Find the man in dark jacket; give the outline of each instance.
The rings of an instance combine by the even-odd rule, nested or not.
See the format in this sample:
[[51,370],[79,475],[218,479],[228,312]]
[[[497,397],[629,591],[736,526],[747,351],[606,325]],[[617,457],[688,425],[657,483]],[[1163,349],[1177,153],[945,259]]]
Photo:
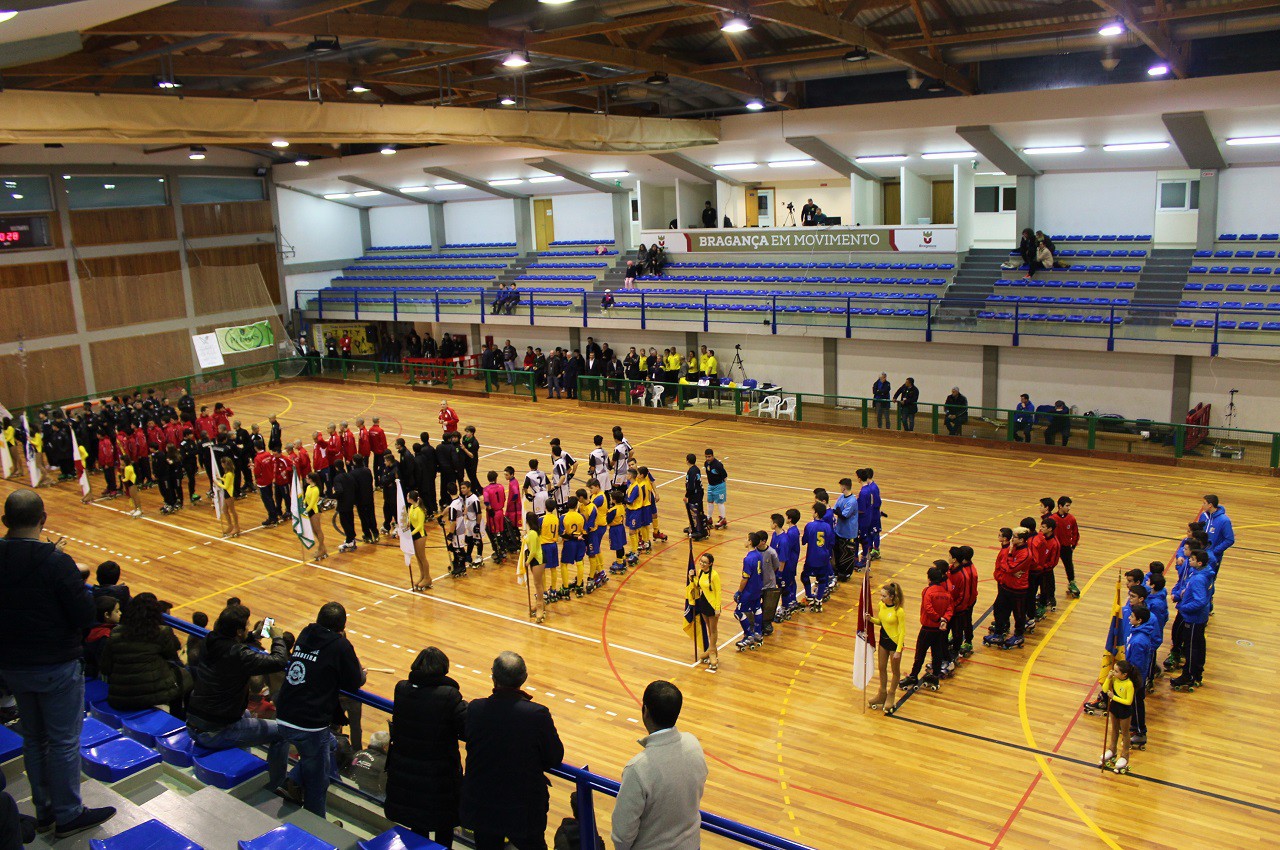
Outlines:
[[704,203],[704,207],[701,213],[701,220],[704,228],[716,228],[717,216],[716,210],[709,200]]
[[331,468],[334,472],[333,487],[334,497],[336,501],[338,518],[345,540],[339,547],[340,552],[356,551],[355,534],[355,521],[356,489],[354,480],[344,461],[340,458],[333,462]]
[[62,838],[94,827],[115,815],[114,807],[86,808],[80,800],[80,744],[84,706],[84,680],[81,666],[83,634],[96,620],[94,599],[85,583],[87,576],[63,550],[63,541],[48,543],[39,539],[47,517],[41,497],[34,490],[20,489],[10,494],[4,503],[3,523],[9,530],[0,544],[0,677],[14,697],[25,728],[23,751],[39,830],[56,829],[55,838]]
[[[431,445],[429,432],[420,432],[421,444],[415,444],[413,458],[416,486],[424,502],[424,508],[430,513],[434,513],[436,509],[436,499],[435,495],[438,461],[437,449]],[[404,490],[408,493],[409,489]]]
[[383,522],[381,528],[381,533],[389,535],[398,522],[396,485],[398,479],[397,468],[389,449],[384,455],[383,463],[378,465],[375,484],[382,492],[384,501],[383,510]]
[[375,543],[379,535],[375,512],[374,497],[374,479],[366,459],[360,455],[356,455],[350,473],[354,483],[355,493],[355,506],[360,519],[362,539],[367,543]]
[[873,406],[875,410],[877,427],[886,429],[891,428],[890,411],[890,399],[892,391],[891,385],[887,379],[887,374],[882,372],[879,377],[873,384],[872,388]]
[[457,823],[463,774],[458,741],[464,739],[467,702],[462,699],[458,683],[448,676],[449,660],[441,650],[433,646],[422,651],[412,664],[408,678],[395,686],[391,745],[387,761],[387,781],[384,809],[386,816],[424,836],[431,834],[435,842],[449,849]]
[[187,731],[197,744],[212,749],[227,749],[272,743],[277,737],[276,721],[252,718],[247,711],[249,679],[254,676],[264,676],[284,670],[289,661],[281,629],[274,625],[270,628],[271,654],[259,653],[245,643],[250,615],[249,609],[242,605],[230,605],[220,614],[213,628],[204,639],[196,674],[196,686],[188,704]]
[[455,430],[445,435],[436,452],[436,462],[439,478],[440,505],[445,506],[458,494],[458,486],[463,479],[464,471],[463,456],[458,444],[460,436]]
[[946,398],[944,404],[945,415],[944,420],[949,435],[956,436],[961,435],[962,427],[968,420],[968,400],[960,391],[958,387],[953,387],[950,394]]
[[900,430],[913,431],[918,408],[919,390],[912,377],[907,377],[903,385],[898,388],[893,395],[893,399],[898,402],[898,424]]
[[[316,622],[306,627],[298,637],[277,702],[278,739],[271,746],[268,757],[269,787],[287,799],[295,799],[300,790],[305,809],[321,817],[326,816],[326,797],[331,775],[331,726],[345,722],[339,702],[340,691],[357,691],[363,686],[366,676],[353,647],[345,635],[346,610],[339,602],[328,602],[320,609]],[[290,745],[298,751],[299,759],[287,784],[285,775]]]
[[563,383],[569,399],[578,399],[578,379],[584,372],[584,362],[577,350],[573,350],[565,362]]
[[472,701],[468,709],[465,727],[467,755],[461,802],[461,824],[474,830],[476,850],[501,850],[505,839],[520,850],[545,849],[549,783],[544,774],[561,763],[565,752],[548,708],[534,703],[521,689],[527,678],[526,663],[517,653],[503,652],[493,661],[493,696]]

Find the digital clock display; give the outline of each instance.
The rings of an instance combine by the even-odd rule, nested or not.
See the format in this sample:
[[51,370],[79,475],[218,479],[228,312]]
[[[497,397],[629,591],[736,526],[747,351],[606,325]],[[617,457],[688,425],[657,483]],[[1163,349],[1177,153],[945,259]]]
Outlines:
[[34,215],[32,216],[8,216],[0,217],[0,250],[50,247],[50,237],[49,219],[47,215]]

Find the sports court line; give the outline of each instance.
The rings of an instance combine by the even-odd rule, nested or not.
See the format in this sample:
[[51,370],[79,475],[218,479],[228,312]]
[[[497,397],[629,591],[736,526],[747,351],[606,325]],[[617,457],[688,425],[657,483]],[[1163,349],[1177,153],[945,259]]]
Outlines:
[[[1116,529],[1096,526],[1086,526],[1080,525],[1081,529],[1117,534],[1123,536],[1141,537],[1148,538],[1166,540],[1170,539],[1168,535],[1155,534],[1146,532]],[[1233,545],[1229,551],[1246,552],[1275,556],[1280,555],[1280,550],[1267,550]]]
[[[765,482],[729,477],[727,480],[731,482],[759,486],[796,490],[807,492],[812,492],[812,488],[800,487],[792,485],[781,484],[770,482]],[[928,504],[891,499],[882,499],[883,502],[888,502],[896,504],[903,504],[915,506],[923,508],[929,507]],[[677,470],[649,466],[649,469],[664,472],[677,472]]]
[[[233,539],[226,539],[145,516],[138,518],[161,526],[207,538],[211,541],[226,543],[264,555],[294,562],[298,566],[304,564],[354,580],[400,592],[405,590],[401,587],[311,562],[245,544]],[[540,631],[547,631],[594,644],[600,643],[596,639],[552,627],[541,625],[436,596],[426,595],[416,595],[411,598],[427,600],[456,607],[479,614],[534,628]],[[686,663],[620,644],[609,644],[613,648],[683,667]],[[122,514],[127,512],[95,503],[96,507]]]

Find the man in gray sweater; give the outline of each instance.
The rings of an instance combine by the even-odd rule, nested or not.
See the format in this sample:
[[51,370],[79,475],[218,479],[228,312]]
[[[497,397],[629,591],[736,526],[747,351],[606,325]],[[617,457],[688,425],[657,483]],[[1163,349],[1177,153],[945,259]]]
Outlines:
[[621,785],[613,815],[611,836],[615,850],[696,850],[700,845],[700,805],[708,772],[702,748],[695,736],[674,728],[682,706],[682,694],[674,684],[659,680],[649,684],[643,695],[642,719],[649,734],[638,742],[646,748],[630,760],[624,768]]

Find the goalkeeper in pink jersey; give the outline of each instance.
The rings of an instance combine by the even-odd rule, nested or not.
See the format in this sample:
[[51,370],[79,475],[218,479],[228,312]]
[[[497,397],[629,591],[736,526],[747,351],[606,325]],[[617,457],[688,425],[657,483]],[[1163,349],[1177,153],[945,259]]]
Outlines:
[[491,470],[487,474],[487,483],[482,493],[482,498],[487,510],[486,530],[492,547],[492,558],[495,563],[501,563],[509,547],[507,546],[506,523],[507,489],[503,484],[498,483],[498,472]]

